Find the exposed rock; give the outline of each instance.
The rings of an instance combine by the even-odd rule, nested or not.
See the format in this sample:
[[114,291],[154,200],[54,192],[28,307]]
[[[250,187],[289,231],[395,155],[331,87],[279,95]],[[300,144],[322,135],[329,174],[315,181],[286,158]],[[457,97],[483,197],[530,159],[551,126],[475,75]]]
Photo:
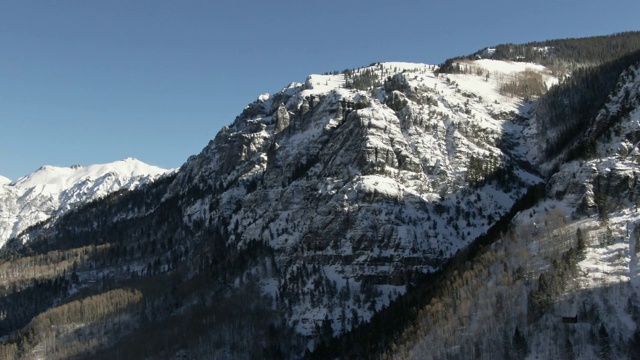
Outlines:
[[396,90],[393,90],[390,95],[389,94],[385,100],[385,104],[395,111],[399,111],[406,107],[408,103],[407,98],[404,94]]
[[302,103],[300,110],[301,118],[303,122],[305,120],[310,108],[309,101],[305,98]]
[[282,104],[278,107],[276,115],[276,123],[275,134],[278,134],[290,125],[290,117],[288,112],[284,104]]
[[[287,87],[272,99],[281,102],[272,117],[242,118],[185,166],[172,186],[171,194],[203,193],[204,198],[198,202],[183,201],[188,223],[234,224],[235,231],[228,230],[228,245],[242,247],[256,241],[267,244],[274,252],[281,276],[274,282],[279,283],[301,266],[317,266],[328,270],[339,283],[351,278],[353,287],[363,286],[364,282],[403,291],[407,273],[406,263],[397,259],[411,259],[411,270],[429,271],[441,265],[445,259],[487,229],[490,223],[485,216],[496,218],[507,211],[520,192],[535,181],[535,177],[516,165],[517,154],[506,154],[495,145],[511,135],[493,130],[503,126],[504,121],[495,120],[489,113],[474,110],[474,119],[451,104],[463,104],[467,98],[425,69],[421,67],[409,76],[401,75],[403,88],[414,93],[418,100],[432,95],[434,86],[442,89],[441,100],[415,102],[398,90],[379,90],[381,97],[365,92],[340,88]],[[468,184],[465,173],[472,157],[503,159],[501,165],[510,176],[509,187],[487,181],[485,188]],[[290,301],[292,318],[314,318],[314,313],[302,296]],[[515,103],[483,104],[480,99],[473,99],[480,104],[474,109],[484,109],[491,105],[501,111],[518,111]],[[483,135],[477,137],[465,136],[460,132],[472,127]],[[297,332],[310,335],[313,326],[297,324]],[[303,121],[294,120],[287,109],[297,109]],[[492,164],[484,164],[481,176],[489,176]],[[207,186],[225,190],[219,194],[206,193]],[[521,124],[510,124],[515,134],[522,134]],[[327,83],[339,84],[340,74],[334,79],[326,77]],[[216,205],[204,209],[200,203]],[[386,106],[379,101],[386,96]],[[380,297],[375,301],[389,301]]]

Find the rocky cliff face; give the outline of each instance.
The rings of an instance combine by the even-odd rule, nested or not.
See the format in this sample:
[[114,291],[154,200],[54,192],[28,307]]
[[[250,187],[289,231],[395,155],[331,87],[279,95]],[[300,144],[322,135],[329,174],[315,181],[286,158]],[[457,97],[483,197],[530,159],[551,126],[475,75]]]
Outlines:
[[[302,334],[313,335],[315,325],[328,317],[336,333],[348,329],[353,322],[367,318],[391,299],[403,292],[413,273],[436,270],[447,258],[482,233],[507,211],[529,186],[542,180],[517,165],[526,159],[521,135],[527,125],[527,104],[498,92],[500,79],[522,70],[523,66],[484,60],[473,64],[474,74],[436,75],[429,65],[398,63],[379,64],[355,71],[348,80],[345,75],[312,75],[304,83],[294,83],[274,95],[263,95],[214,138],[201,154],[191,158],[181,169],[167,196],[179,196],[185,220],[189,225],[214,224],[225,227],[227,245],[242,248],[256,242],[265,244],[274,250],[279,275],[261,279],[262,290],[281,300],[280,306],[289,308],[291,324]],[[325,293],[316,283],[328,283],[334,292],[349,291],[343,304]],[[367,89],[345,88],[345,84],[365,76],[376,79]],[[289,282],[303,267],[320,269],[314,275],[293,285]],[[340,324],[341,310],[356,318]],[[541,66],[527,65],[552,80]]]
[[[558,164],[547,184],[547,197],[515,216],[508,230],[477,256],[449,273],[444,289],[423,304],[418,316],[391,347],[389,358],[407,359],[470,358],[565,358],[569,359],[606,358],[636,358],[640,348],[639,286],[637,245],[640,216],[638,212],[640,184],[638,180],[640,109],[640,54],[635,54],[634,64],[617,77],[617,85],[595,117],[584,119],[585,129],[581,129],[574,140],[559,147],[568,160]],[[534,136],[539,119],[532,119],[525,133]],[[550,128],[546,136],[552,138],[557,135]],[[541,163],[545,168],[555,167]],[[555,99],[563,103],[565,98]]]
[[637,145],[640,140],[640,73],[637,66],[633,66],[621,75],[616,90],[610,96],[605,106],[600,112],[586,134],[593,146],[594,158],[590,160],[573,161],[563,165],[550,181],[550,195],[565,202],[581,216],[598,212],[604,214],[611,211],[629,208],[637,208],[640,186],[637,169],[640,156]]

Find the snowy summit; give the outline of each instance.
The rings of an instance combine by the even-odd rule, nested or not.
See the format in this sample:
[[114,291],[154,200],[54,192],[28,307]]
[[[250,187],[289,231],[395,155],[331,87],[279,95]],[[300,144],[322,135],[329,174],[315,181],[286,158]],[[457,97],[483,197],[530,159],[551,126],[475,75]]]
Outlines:
[[3,176],[0,176],[0,186],[3,185],[9,184],[11,181],[11,180]]
[[16,236],[30,226],[54,216],[58,216],[80,204],[99,198],[121,189],[132,189],[154,180],[169,171],[132,158],[128,158],[111,163],[86,166],[74,165],[69,167],[43,166],[35,172],[20,178],[14,182],[4,177],[0,177],[0,249],[9,238]]

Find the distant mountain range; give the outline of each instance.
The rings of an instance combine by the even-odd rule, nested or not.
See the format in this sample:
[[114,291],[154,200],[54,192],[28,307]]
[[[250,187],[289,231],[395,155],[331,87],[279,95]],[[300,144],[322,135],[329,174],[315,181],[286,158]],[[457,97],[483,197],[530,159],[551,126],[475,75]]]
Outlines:
[[52,217],[56,217],[81,204],[103,197],[108,194],[122,189],[131,190],[143,184],[150,182],[167,173],[167,170],[146,164],[136,159],[130,158],[107,164],[93,165],[85,167],[79,165],[68,167],[43,166],[35,172],[25,176],[13,182],[5,177],[0,178],[0,249],[9,238],[14,237],[27,228]]

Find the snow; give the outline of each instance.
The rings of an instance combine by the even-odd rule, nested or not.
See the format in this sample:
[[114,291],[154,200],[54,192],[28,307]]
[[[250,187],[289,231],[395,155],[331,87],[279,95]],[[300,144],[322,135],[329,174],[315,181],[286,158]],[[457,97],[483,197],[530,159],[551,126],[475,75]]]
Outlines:
[[[634,224],[640,224],[640,213],[627,209],[611,214],[605,227],[595,215],[589,218],[576,222],[573,227],[580,227],[584,229],[591,229],[591,236],[587,243],[588,249],[585,259],[578,264],[582,271],[583,276],[577,280],[579,285],[577,289],[594,289],[605,286],[610,286],[623,283],[632,284],[636,290],[640,292],[640,288],[637,287],[636,280],[637,259],[633,251],[636,244],[630,241],[634,238],[632,231]],[[607,226],[612,232],[607,236]]]
[[484,69],[494,73],[498,73],[509,74],[523,72],[529,70],[540,72],[551,72],[544,66],[539,64],[524,62],[518,62],[498,60],[486,59],[482,59],[474,61],[473,60],[473,64],[478,66]]
[[20,188],[24,189],[42,187],[52,194],[59,192],[83,181],[101,178],[106,176],[123,177],[134,177],[147,175],[156,176],[163,174],[168,170],[146,164],[134,158],[129,158],[107,164],[100,164],[84,167],[75,165],[70,167],[42,166],[40,169],[33,173],[18,179],[12,186],[16,188]]
[[496,48],[485,48],[482,52],[483,56],[488,57],[490,57],[494,55],[496,51]]
[[345,82],[344,79],[344,75],[340,74],[336,75],[321,75],[313,74],[308,77],[305,82],[305,90],[314,90],[310,91],[303,92],[303,94],[311,94],[324,93],[328,92],[333,89],[339,88],[343,86]]
[[[273,248],[282,274],[264,276],[260,281],[263,293],[282,299],[283,282],[295,280],[299,295],[287,300],[291,312],[286,321],[302,335],[312,335],[316,326],[328,316],[335,332],[350,329],[352,317],[368,321],[372,313],[406,290],[402,280],[397,278],[403,267],[401,259],[415,259],[414,271],[436,271],[442,261],[488,230],[494,220],[505,214],[527,186],[540,182],[539,177],[517,166],[517,160],[526,160],[527,150],[524,134],[527,124],[513,121],[516,115],[528,116],[529,106],[522,99],[500,94],[500,82],[527,68],[550,76],[546,68],[528,64],[493,61],[466,62],[480,70],[462,74],[434,74],[436,66],[401,62],[380,63],[351,71],[353,79],[360,73],[375,74],[377,86],[366,90],[345,88],[345,74],[308,76],[304,83],[292,83],[273,96],[263,93],[256,101],[266,111],[240,115],[232,126],[224,128],[205,150],[186,164],[174,184],[187,183],[231,186],[221,194],[194,201],[183,209],[185,223],[212,218],[220,214],[229,216],[229,245],[243,247],[253,240],[263,241]],[[472,156],[477,159],[492,159],[491,166],[511,165],[518,180],[507,189],[490,180],[482,185],[470,184],[466,177]],[[349,295],[340,304],[320,293],[313,282],[335,284],[337,292],[345,291],[349,280]],[[276,134],[274,112],[283,103],[290,117],[290,126]],[[313,265],[323,269],[316,274],[300,279],[298,272]],[[515,150],[507,155],[499,144],[507,139]],[[340,324],[340,308],[347,310],[349,320],[346,324]],[[168,195],[180,195],[184,186],[172,185]],[[369,298],[375,300],[375,306],[363,303],[362,285]],[[256,180],[261,184],[250,192],[244,184]],[[393,90],[380,86],[389,78]],[[220,205],[215,210],[207,206],[214,200]],[[389,96],[401,98],[396,105]],[[378,279],[371,286],[367,279]],[[308,103],[309,112],[301,113]]]
[[[551,206],[568,215],[563,219],[568,222],[568,234],[573,235],[580,228],[586,245],[583,258],[577,265],[579,275],[570,280],[567,291],[542,321],[549,321],[557,311],[576,314],[578,305],[590,304],[612,338],[613,357],[625,354],[623,349],[627,341],[637,328],[637,323],[633,318],[633,311],[627,307],[632,303],[637,307],[637,298],[640,293],[638,278],[637,237],[636,226],[640,225],[640,214],[637,210],[636,183],[637,156],[627,149],[634,149],[638,146],[628,141],[639,130],[640,114],[637,96],[626,96],[637,93],[640,83],[636,66],[621,76],[616,93],[611,94],[605,108],[597,118],[593,127],[608,120],[609,115],[623,108],[632,109],[609,128],[614,130],[597,138],[598,156],[589,160],[573,161],[562,165],[549,181],[549,194],[556,198],[542,203],[519,216],[519,221],[529,218],[535,219],[534,212],[540,214]],[[593,358],[598,346],[585,341],[591,328],[587,319],[579,319],[580,323],[571,342],[584,342],[586,346],[576,358]],[[529,344],[533,344],[529,358],[548,358],[554,349],[548,347],[548,339],[555,334],[539,334],[534,332]],[[596,187],[604,182],[612,187],[604,192],[607,216],[603,219],[599,214],[603,209],[599,208],[596,197]],[[538,219],[537,224],[542,226]]]
[[[611,213],[607,224],[603,224],[596,216],[581,218],[568,223],[565,232],[569,234],[571,239],[575,239],[575,233],[578,228],[582,229],[586,242],[586,248],[583,259],[577,263],[577,277],[569,279],[565,291],[537,324],[533,324],[534,329],[550,329],[549,324],[557,322],[558,316],[575,316],[585,304],[591,304],[600,319],[595,325],[590,324],[588,319],[578,317],[578,322],[575,326],[576,331],[572,334],[571,343],[584,343],[584,347],[575,350],[581,353],[577,358],[593,358],[590,352],[596,352],[597,344],[587,342],[589,331],[603,324],[609,333],[621,337],[612,341],[614,351],[620,351],[637,326],[627,307],[630,301],[640,293],[636,279],[637,274],[629,272],[637,268],[635,250],[635,239],[627,225],[640,222],[640,214],[625,209]],[[549,338],[567,336],[557,330],[542,332],[530,329],[528,342],[531,346],[530,358],[548,358],[553,355],[554,347],[549,345]],[[555,252],[554,257],[567,250],[566,244],[564,249]],[[530,259],[529,264],[535,263],[535,259]],[[548,247],[544,245],[544,250],[549,253]],[[538,269],[537,274],[545,269]]]
[[0,187],[0,249],[8,239],[17,235],[22,231],[35,223],[46,220],[52,216],[58,216],[77,205],[106,195],[120,189],[131,189],[155,179],[174,170],[167,170],[150,165],[133,158],[127,158],[113,163],[85,166],[75,165],[68,167],[61,167],[45,165],[33,173],[20,178],[14,182],[8,183],[4,182]]
[[11,181],[11,180],[5,177],[0,175],[0,186],[2,185],[6,185],[12,182]]
[[268,93],[264,93],[260,95],[259,94],[258,101],[259,101],[263,102],[268,100],[269,98],[270,100],[270,94]]
[[386,198],[390,198],[401,199],[402,189],[397,182],[392,179],[386,177],[375,175],[369,176],[363,176],[361,182],[359,183],[361,190],[365,193],[372,193],[376,192],[385,197]]

